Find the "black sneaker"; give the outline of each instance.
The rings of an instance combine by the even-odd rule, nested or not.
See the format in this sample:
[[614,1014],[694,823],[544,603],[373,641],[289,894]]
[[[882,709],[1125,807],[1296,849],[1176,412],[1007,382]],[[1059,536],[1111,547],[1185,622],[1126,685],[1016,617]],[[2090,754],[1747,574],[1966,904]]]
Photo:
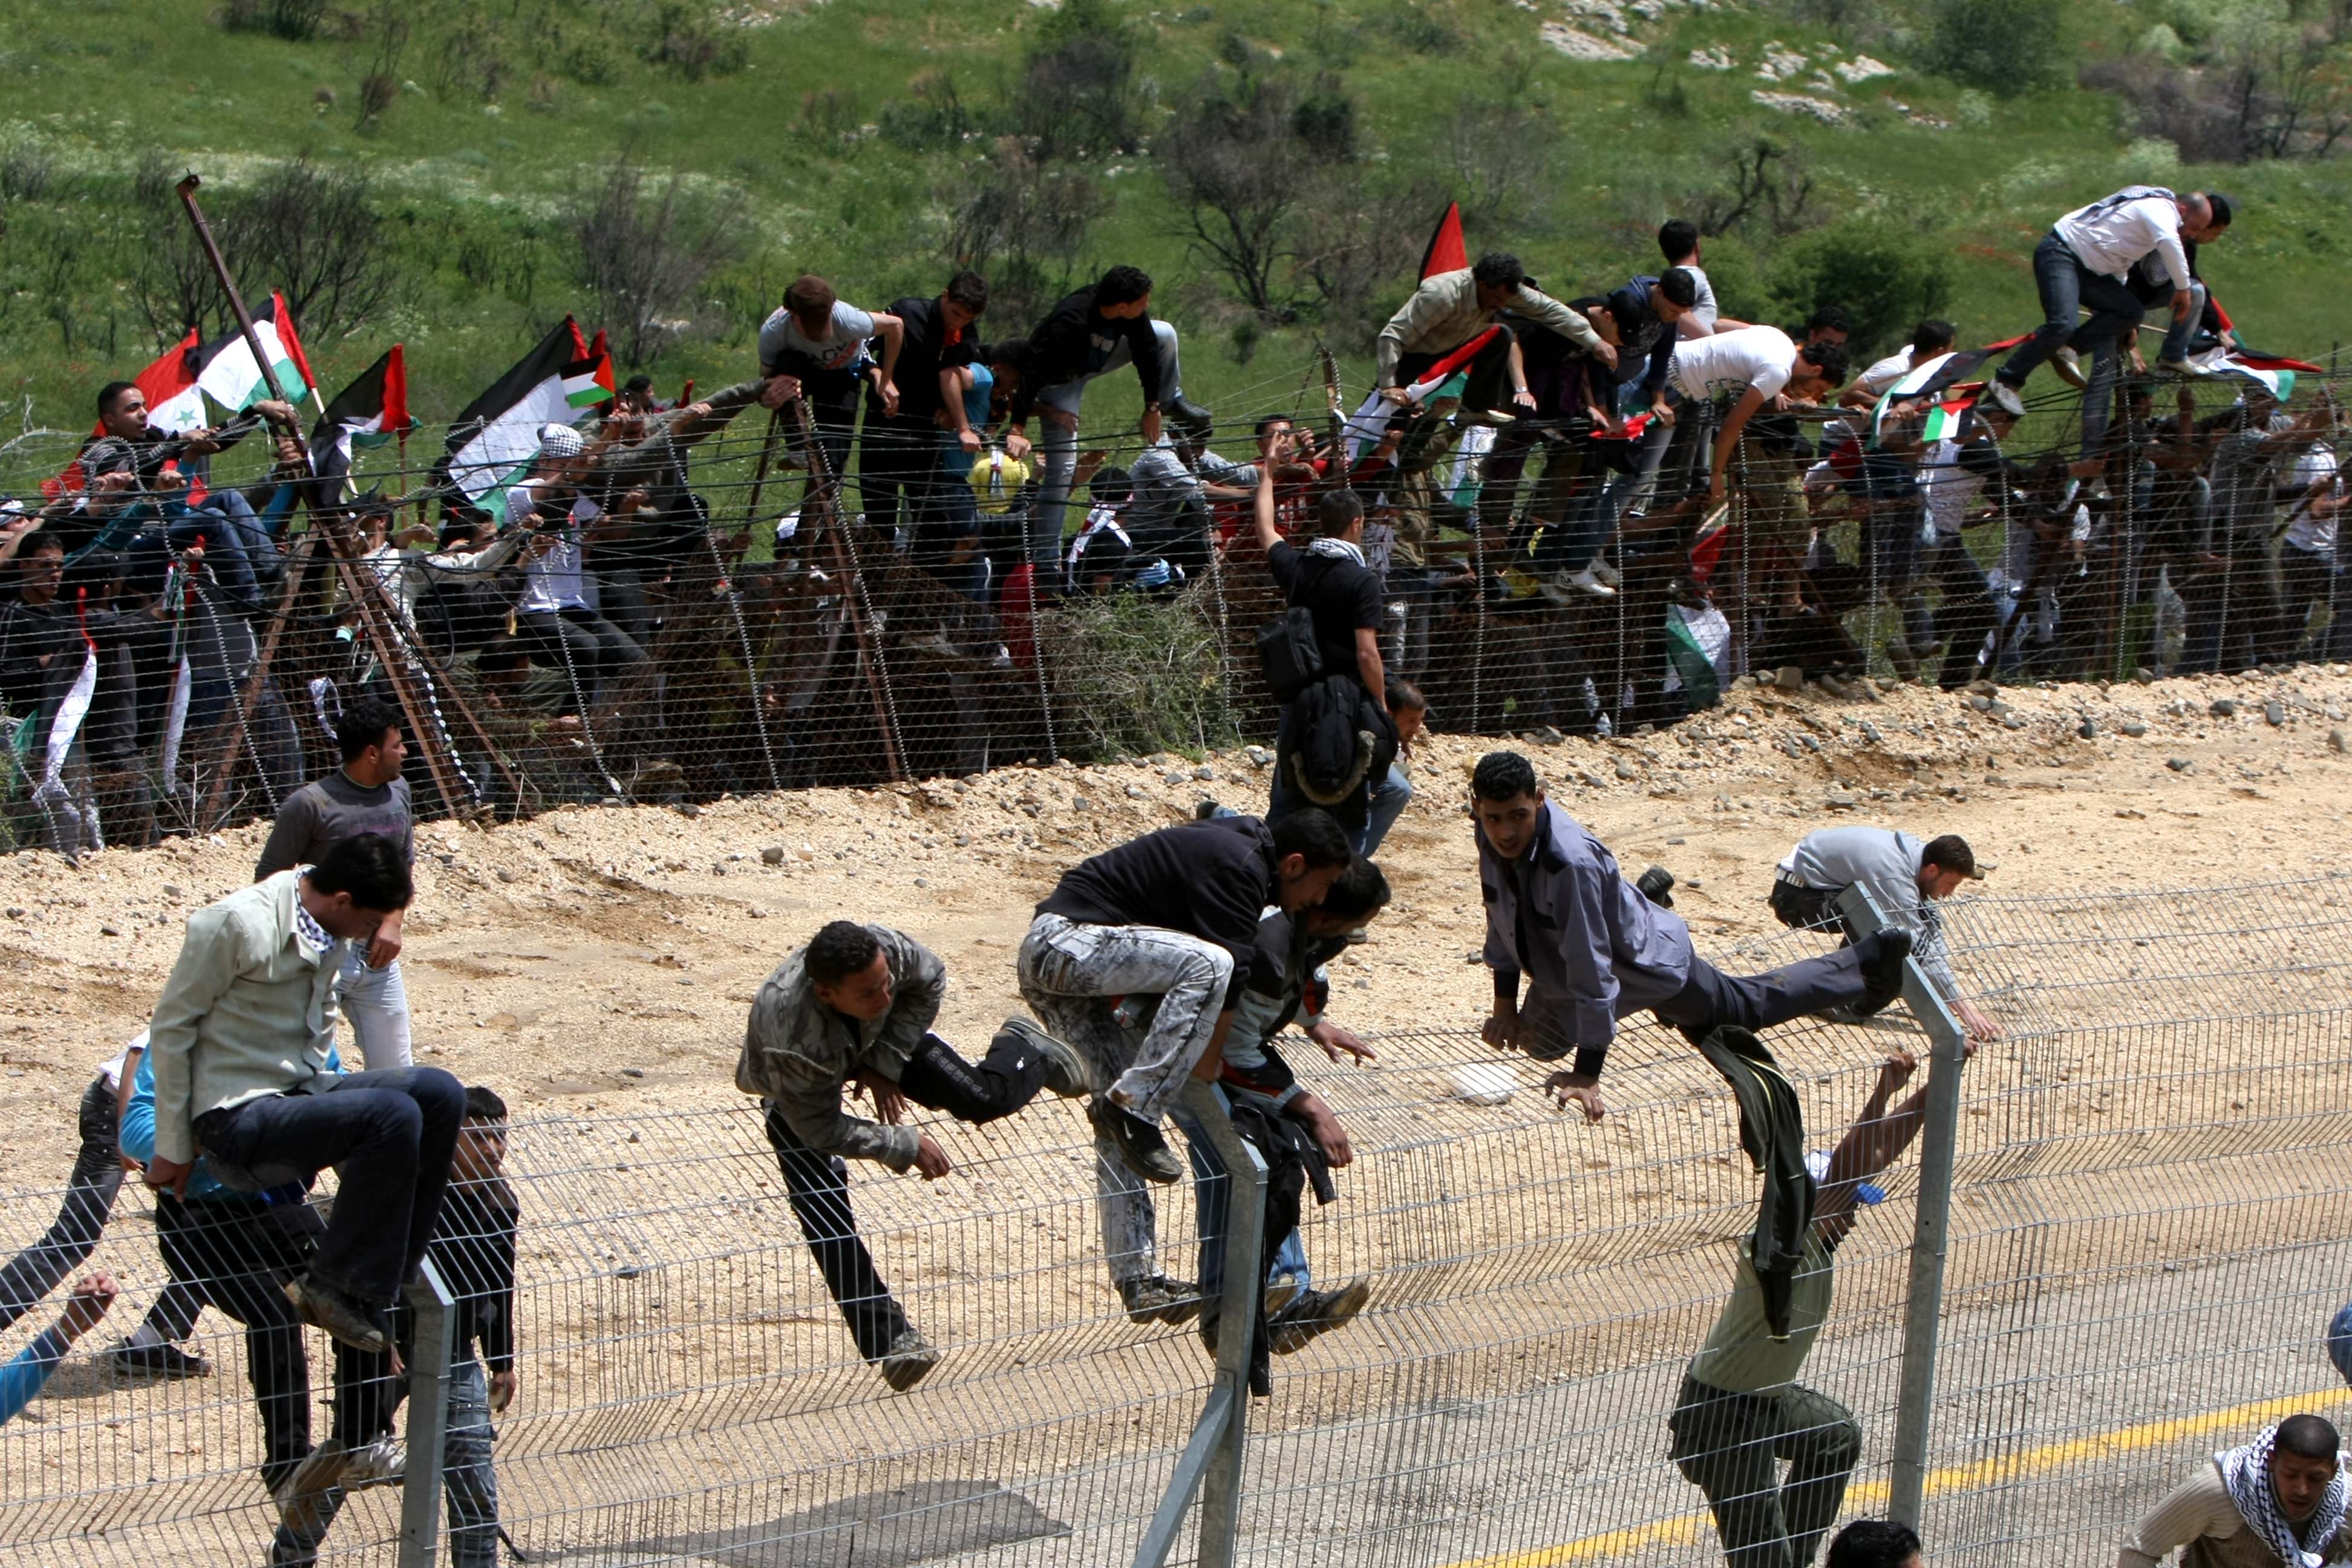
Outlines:
[[1346,1325],[1360,1313],[1370,1300],[1370,1280],[1357,1279],[1331,1291],[1310,1290],[1298,1297],[1288,1308],[1270,1321],[1275,1354],[1292,1354],[1315,1338]]
[[1204,1305],[1197,1286],[1190,1282],[1175,1280],[1160,1274],[1146,1278],[1118,1281],[1118,1288],[1124,1309],[1130,1320],[1139,1323],[1161,1322],[1180,1326],[1200,1314]]
[[213,1368],[203,1357],[187,1352],[170,1343],[138,1345],[125,1340],[106,1352],[103,1360],[115,1376],[125,1381],[172,1381],[211,1376]]
[[1912,933],[1899,928],[1888,928],[1865,940],[1875,943],[1875,951],[1863,959],[1862,971],[1865,990],[1860,1011],[1865,1018],[1884,1009],[1901,994],[1906,961],[1912,952]]
[[1158,1184],[1171,1184],[1182,1179],[1187,1165],[1172,1152],[1159,1127],[1099,1097],[1088,1106],[1087,1116],[1097,1131],[1108,1137],[1117,1149],[1123,1163],[1139,1177]]
[[1653,865],[1635,880],[1635,887],[1649,901],[1659,908],[1671,910],[1675,905],[1670,891],[1676,883],[1673,874],[1664,867]]
[[1044,1086],[1061,1098],[1076,1098],[1088,1093],[1092,1084],[1084,1060],[1074,1047],[1052,1036],[1027,1018],[1016,1016],[1006,1018],[1002,1032],[1013,1035],[1045,1061]]
[[380,1316],[335,1288],[305,1279],[289,1281],[283,1289],[303,1322],[323,1330],[339,1342],[362,1352],[379,1354],[388,1349],[391,1339]]
[[887,1384],[896,1392],[907,1392],[922,1380],[941,1360],[941,1352],[934,1347],[916,1330],[910,1326],[899,1330],[891,1342],[888,1351],[877,1364]]

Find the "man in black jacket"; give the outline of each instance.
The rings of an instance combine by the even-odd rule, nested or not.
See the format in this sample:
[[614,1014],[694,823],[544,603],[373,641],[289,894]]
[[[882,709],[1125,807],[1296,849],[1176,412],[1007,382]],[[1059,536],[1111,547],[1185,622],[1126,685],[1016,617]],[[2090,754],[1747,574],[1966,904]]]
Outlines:
[[1031,510],[1024,541],[1040,587],[1056,580],[1065,511],[1075,469],[1079,412],[1087,383],[1132,363],[1144,397],[1140,437],[1147,447],[1160,440],[1162,410],[1181,399],[1177,335],[1172,326],[1150,315],[1152,279],[1138,268],[1112,267],[1097,284],[1065,297],[999,372],[1001,381],[1009,368],[1018,378],[1011,393],[1005,444],[1007,455],[1018,459],[1030,448],[1026,426],[1031,413],[1043,404],[1040,445],[1044,470],[1038,503]]
[[878,388],[869,386],[859,480],[868,521],[878,527],[912,530],[930,518],[944,469],[942,446],[951,431],[967,464],[982,449],[982,433],[970,426],[957,371],[974,363],[978,342],[974,326],[988,303],[988,285],[979,273],[965,268],[955,273],[936,298],[906,297],[893,301],[887,311],[903,324],[897,372],[897,412],[886,414]]
[[[1252,970],[1261,913],[1270,904],[1292,912],[1317,905],[1352,858],[1345,835],[1326,813],[1307,808],[1273,824],[1241,816],[1181,825],[1145,835],[1073,867],[1040,905],[1018,954],[1022,994],[1052,1032],[1087,1057],[1098,1088],[1088,1112],[1098,1134],[1138,1175],[1163,1184],[1179,1180],[1184,1170],[1158,1129],[1189,1074],[1213,1079],[1219,1070],[1223,1042]],[[1139,1047],[1133,1045],[1113,1005],[1152,996],[1160,1002]]]

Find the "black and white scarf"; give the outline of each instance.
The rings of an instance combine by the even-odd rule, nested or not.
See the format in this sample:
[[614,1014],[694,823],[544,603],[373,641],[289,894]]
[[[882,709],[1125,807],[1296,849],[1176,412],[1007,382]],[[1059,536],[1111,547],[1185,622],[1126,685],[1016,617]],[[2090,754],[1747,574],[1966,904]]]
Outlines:
[[2279,1505],[2269,1466],[2278,1427],[2273,1426],[2246,1446],[2216,1454],[2214,1458],[2232,1502],[2250,1531],[2262,1539],[2289,1568],[2321,1568],[2324,1552],[2345,1522],[2349,1488],[2340,1461],[2327,1489],[2305,1529],[2305,1535],[2319,1551],[2306,1550]]
[[1360,566],[1366,565],[1364,554],[1360,547],[1345,540],[1328,536],[1318,536],[1308,542],[1307,553],[1348,560]]

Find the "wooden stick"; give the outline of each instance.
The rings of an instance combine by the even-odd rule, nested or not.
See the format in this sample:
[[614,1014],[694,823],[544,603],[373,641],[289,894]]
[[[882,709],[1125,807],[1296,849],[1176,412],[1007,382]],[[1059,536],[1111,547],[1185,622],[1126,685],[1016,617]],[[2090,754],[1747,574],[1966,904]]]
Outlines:
[[849,552],[845,535],[847,523],[836,503],[838,482],[818,440],[813,416],[805,395],[794,400],[797,426],[811,479],[803,509],[804,525],[811,521],[806,513],[813,509],[816,511],[815,525],[824,529],[844,583],[844,603],[851,618],[853,633],[858,643],[889,775],[894,782],[904,779],[890,710],[880,679],[878,637],[869,636],[861,604],[862,574]]

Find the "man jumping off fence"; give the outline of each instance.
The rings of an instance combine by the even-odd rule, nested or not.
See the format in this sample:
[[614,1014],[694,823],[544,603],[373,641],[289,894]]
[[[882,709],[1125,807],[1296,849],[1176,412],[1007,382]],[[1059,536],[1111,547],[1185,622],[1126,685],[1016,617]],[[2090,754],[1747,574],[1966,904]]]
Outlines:
[[1925,973],[1972,1037],[1980,1040],[2000,1037],[1999,1023],[1962,996],[1950,964],[1937,904],[1983,875],[1966,839],[1945,834],[1924,844],[1908,834],[1871,826],[1827,827],[1807,835],[1780,864],[1768,903],[1780,923],[1792,929],[1842,931],[1849,942],[1859,934],[1840,909],[1839,897],[1851,886],[1866,888],[1885,919],[1912,933],[1913,952]]
[[[1100,1150],[1147,1180],[1168,1184],[1181,1178],[1185,1169],[1159,1130],[1189,1074],[1213,1080],[1236,1005],[1252,972],[1261,911],[1270,904],[1292,913],[1318,904],[1352,858],[1346,836],[1329,815],[1309,806],[1270,825],[1247,816],[1213,819],[1159,829],[1078,864],[1040,904],[1017,956],[1021,994],[1049,1026],[1080,1047],[1096,1077],[1090,1113]],[[1109,1006],[1125,998],[1159,997],[1158,1007],[1138,1048]]]
[[[910,1390],[940,1361],[940,1354],[908,1321],[859,1237],[848,1200],[846,1158],[869,1159],[902,1173],[911,1165],[928,1181],[949,1173],[951,1163],[930,1135],[899,1124],[908,1100],[976,1124],[1010,1115],[1028,1104],[1042,1086],[1066,1098],[1085,1093],[1087,1075],[1076,1051],[1022,1018],[1007,1019],[979,1064],[969,1063],[930,1029],[947,990],[945,963],[923,945],[888,927],[835,920],[777,966],[754,1000],[736,1076],[738,1089],[762,1099],[766,1129],[808,1247],[866,1361],[877,1364],[894,1391]],[[872,1096],[878,1121],[853,1116],[843,1106],[845,1089]]]
[[[1605,1113],[1597,1081],[1618,1020],[1646,1009],[1695,1041],[1722,1024],[1755,1031],[1843,1006],[1873,1014],[1896,996],[1911,943],[1909,932],[1893,927],[1836,952],[1755,976],[1728,976],[1695,954],[1685,921],[1624,880],[1606,847],[1546,797],[1528,758],[1498,751],[1481,758],[1472,781],[1483,896],[1486,910],[1486,963],[1494,970],[1494,1005],[1483,1034],[1496,1049],[1518,1048],[1547,1063],[1574,1055],[1569,1070],[1554,1073],[1546,1084],[1563,1108],[1573,1100],[1593,1121]],[[1531,979],[1524,1007],[1517,994],[1522,973]]]
[[[1733,1293],[1686,1372],[1670,1424],[1675,1465],[1707,1498],[1729,1568],[1806,1568],[1836,1515],[1861,1448],[1863,1432],[1844,1405],[1796,1381],[1830,1310],[1835,1250],[1853,1226],[1857,1203],[1874,1204],[1885,1195],[1871,1183],[1907,1147],[1925,1123],[1926,1089],[1917,1090],[1890,1114],[1886,1102],[1916,1069],[1916,1058],[1899,1051],[1885,1062],[1866,1104],[1832,1153],[1809,1155],[1806,1165],[1817,1185],[1812,1219],[1790,1288],[1783,1332],[1774,1333],[1764,1287],[1743,1239]],[[1775,1468],[1781,1461],[1790,1466],[1784,1487]]]

